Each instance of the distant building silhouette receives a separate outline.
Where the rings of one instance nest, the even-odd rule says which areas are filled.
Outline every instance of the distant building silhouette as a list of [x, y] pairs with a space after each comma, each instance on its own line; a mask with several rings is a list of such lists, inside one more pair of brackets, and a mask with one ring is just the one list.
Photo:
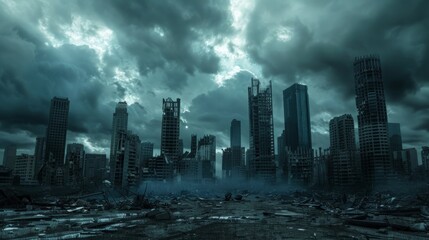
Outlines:
[[47, 129], [46, 140], [45, 157], [48, 157], [50, 153], [52, 153], [53, 167], [62, 167], [64, 164], [64, 156], [66, 144], [66, 137], [68, 124], [69, 104], [69, 100], [66, 98], [62, 98], [54, 97], [51, 101], [49, 116], [49, 120]]
[[222, 168], [224, 175], [224, 177], [229, 178], [243, 179], [245, 176], [245, 149], [241, 145], [241, 122], [235, 119], [231, 120], [230, 133], [230, 140], [231, 144], [230, 148], [226, 148], [222, 153]]
[[39, 180], [47, 185], [64, 185], [64, 176], [65, 172], [64, 165], [64, 159], [66, 143], [66, 137], [68, 124], [69, 104], [69, 100], [66, 98], [62, 98], [54, 97], [51, 101], [48, 124], [46, 134], [46, 138], [44, 160], [44, 164], [39, 175], [40, 176]]
[[165, 155], [168, 159], [170, 161], [176, 162], [179, 158], [180, 152], [179, 147], [180, 125], [180, 98], [174, 101], [170, 98], [166, 98], [168, 99], [163, 99], [163, 103], [162, 107], [163, 113], [162, 119], [161, 140], [161, 155]]
[[356, 104], [358, 115], [359, 139], [363, 178], [368, 183], [372, 184], [384, 182], [392, 177], [392, 165], [390, 160], [387, 117], [381, 66], [379, 56], [371, 56], [357, 57], [354, 62], [354, 72], [356, 96]]
[[212, 135], [206, 135], [198, 141], [198, 148], [197, 157], [198, 161], [200, 161], [202, 165], [202, 175], [203, 181], [209, 181], [214, 180], [215, 176], [215, 172], [216, 152], [216, 137]]
[[15, 166], [15, 162], [16, 158], [17, 149], [15, 145], [9, 145], [4, 148], [3, 162], [3, 166], [11, 170], [13, 170]]
[[120, 148], [118, 147], [119, 143], [119, 139], [118, 135], [120, 131], [124, 132], [126, 133], [128, 129], [128, 122], [127, 103], [125, 102], [118, 102], [116, 106], [115, 111], [113, 114], [111, 139], [110, 156], [110, 176], [112, 180], [113, 180], [115, 172], [115, 168], [116, 164], [115, 161], [116, 151]]
[[222, 150], [222, 163], [223, 177], [225, 178], [244, 179], [246, 175], [245, 160], [245, 149], [244, 147], [238, 148], [240, 147], [233, 147], [231, 148], [227, 148]]
[[287, 172], [288, 180], [288, 184], [297, 184], [303, 186], [307, 186], [311, 184], [313, 180], [313, 172], [314, 168], [313, 164], [314, 160], [314, 154], [312, 149], [298, 148], [294, 151], [290, 148], [286, 146], [287, 165], [288, 174]]
[[67, 179], [66, 184], [73, 185], [79, 185], [82, 183], [83, 177], [83, 169], [84, 165], [85, 153], [83, 144], [75, 143], [71, 143], [73, 144], [67, 144], [66, 163], [66, 168], [65, 168], [67, 172], [65, 176], [67, 177]]
[[148, 162], [148, 167], [143, 168], [142, 174], [142, 178], [145, 180], [158, 181], [171, 181], [173, 178], [173, 163], [169, 160], [167, 156], [163, 155], [159, 155], [161, 156], [156, 156], [149, 159]]
[[393, 167], [396, 173], [403, 177], [406, 176], [410, 178], [418, 166], [418, 162], [417, 151], [415, 148], [406, 148], [408, 149], [403, 149], [399, 151], [393, 151], [393, 156], [392, 160], [393, 164]]
[[329, 123], [330, 151], [332, 162], [332, 183], [336, 186], [349, 186], [355, 184], [357, 180], [357, 166], [358, 162], [356, 156], [356, 147], [354, 129], [354, 122], [352, 117], [349, 113], [344, 115], [331, 119]]
[[260, 80], [252, 78], [251, 81], [251, 85], [248, 89], [249, 119], [250, 134], [249, 135], [250, 154], [249, 173], [251, 178], [258, 179], [270, 182], [274, 182], [276, 180], [274, 148], [273, 110], [272, 105], [272, 87], [270, 82], [268, 87], [264, 89], [260, 87]]
[[285, 145], [290, 148], [291, 151], [295, 151], [299, 148], [305, 150], [312, 149], [311, 130], [310, 124], [309, 101], [307, 90], [307, 86], [300, 84], [295, 83], [291, 86], [283, 91], [284, 111], [285, 135]]

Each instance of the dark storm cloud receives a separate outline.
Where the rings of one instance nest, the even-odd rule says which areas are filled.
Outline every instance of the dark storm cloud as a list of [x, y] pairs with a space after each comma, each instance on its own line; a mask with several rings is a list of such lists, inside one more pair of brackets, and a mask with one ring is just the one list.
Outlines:
[[[226, 1], [171, 1], [167, 2], [153, 1], [130, 1], [125, 4], [120, 1], [90, 1], [74, 2], [52, 1], [51, 2], [5, 3], [0, 11], [0, 86], [3, 93], [0, 97], [0, 101], [9, 103], [0, 105], [0, 115], [1, 131], [4, 136], [22, 131], [31, 139], [38, 135], [43, 135], [46, 127], [50, 100], [53, 96], [68, 97], [70, 101], [69, 130], [72, 132], [69, 137], [89, 136], [94, 143], [110, 136], [111, 120], [115, 105], [114, 99], [123, 99], [131, 94], [130, 86], [155, 94], [160, 89], [167, 94], [171, 91], [181, 93], [186, 86], [191, 75], [216, 73], [219, 69], [219, 57], [214, 53], [213, 46], [231, 32], [229, 6]], [[67, 44], [70, 35], [66, 35], [64, 26], [72, 26], [79, 17], [92, 23], [79, 26], [74, 34], [95, 35], [102, 25], [113, 30], [117, 46], [111, 46], [112, 54], [103, 55], [104, 65], [101, 76], [98, 54], [90, 47]], [[160, 116], [146, 111], [144, 106], [151, 106], [153, 101], [166, 96], [154, 95], [155, 99], [130, 105], [130, 128], [144, 137], [158, 142], [160, 134], [154, 133], [158, 126]], [[141, 77], [131, 79], [131, 85], [118, 81], [108, 85], [106, 80], [113, 81], [115, 66], [121, 64], [125, 66], [136, 59]], [[51, 42], [41, 30], [40, 23], [49, 35], [61, 43], [59, 47], [47, 43]], [[148, 83], [143, 81], [142, 77], [151, 75]], [[210, 78], [198, 76], [201, 82]], [[12, 11], [5, 12], [11, 5]], [[202, 84], [192, 84], [197, 87]]]
[[[47, 122], [50, 100], [53, 96], [68, 97], [70, 102], [68, 142], [86, 138], [97, 147], [109, 148], [112, 116], [117, 101], [127, 99], [129, 106], [129, 128], [143, 140], [155, 142], [155, 149], [160, 142], [162, 98], [182, 98], [182, 110], [188, 108], [189, 112], [182, 113], [181, 135], [187, 148], [191, 134], [215, 134], [220, 148], [229, 145], [229, 125], [233, 117], [242, 120], [243, 145], [248, 141], [248, 118], [247, 91], [252, 75], [244, 69], [219, 87], [213, 82], [214, 75], [230, 71], [233, 66], [225, 66], [213, 47], [220, 43], [228, 43], [227, 48], [232, 54], [244, 51], [244, 56], [237, 59], [239, 68], [253, 64], [256, 68], [247, 70], [258, 73], [261, 66], [263, 76], [258, 76], [264, 84], [272, 79], [275, 131], [275, 136], [279, 135], [284, 126], [283, 115], [282, 90], [295, 82], [303, 82], [309, 86], [313, 139], [317, 146], [327, 142], [327, 123], [331, 117], [347, 113], [355, 114], [352, 62], [355, 56], [375, 53], [381, 55], [387, 102], [396, 111], [389, 115], [389, 120], [402, 123], [404, 141], [419, 145], [425, 140], [429, 91], [427, 90], [429, 71], [428, 1], [285, 1], [281, 0], [257, 1], [245, 29], [245, 50], [231, 41], [235, 34], [228, 1], [121, 1], [117, 0], [55, 1], [0, 1], [0, 91], [0, 148], [8, 143], [16, 143], [26, 148], [35, 136], [44, 134]], [[104, 55], [96, 49], [104, 47], [97, 34], [104, 28], [111, 29], [112, 37], [107, 43], [108, 49]], [[96, 43], [88, 44], [87, 36], [97, 36]], [[17, 6], [10, 10], [6, 5]], [[249, 64], [240, 64], [249, 60]]]
[[[117, 34], [118, 42], [127, 52], [131, 56], [137, 59], [140, 74], [144, 76], [159, 69], [165, 70], [164, 84], [175, 91], [187, 85], [187, 74], [193, 75], [196, 71], [209, 74], [216, 73], [219, 69], [219, 58], [214, 52], [213, 48], [204, 42], [210, 39], [215, 42], [222, 41], [224, 37], [231, 32], [231, 18], [228, 10], [229, 2], [223, 1], [130, 1], [125, 4], [121, 1], [113, 0], [109, 1], [93, 1], [84, 4], [94, 11], [87, 12], [90, 18], [102, 21]], [[101, 7], [104, 11], [98, 11]]]
[[[248, 102], [247, 104], [248, 94], [247, 89], [250, 85], [250, 79], [254, 75], [246, 71], [241, 71], [236, 74], [232, 78], [225, 81], [223, 86], [204, 94], [199, 95], [193, 99], [188, 112], [183, 115], [187, 121], [186, 125], [188, 125], [189, 129], [184, 130], [182, 135], [185, 139], [185, 143], [190, 139], [190, 135], [196, 133], [200, 137], [205, 134], [215, 134], [217, 138], [217, 147], [229, 147], [229, 138], [230, 124], [233, 118], [241, 120], [241, 127], [243, 144], [247, 145], [248, 139]], [[207, 126], [211, 126], [208, 130]]]
[[[317, 131], [326, 130], [328, 118], [350, 112], [355, 116], [353, 65], [354, 57], [369, 54], [378, 54], [381, 58], [384, 84], [388, 107], [395, 107], [397, 112], [389, 114], [389, 122], [402, 121], [403, 135], [412, 137], [403, 137], [404, 142], [427, 144], [427, 138], [425, 134], [414, 132], [413, 128], [422, 130], [426, 128], [427, 113], [421, 112], [429, 107], [427, 103], [427, 91], [421, 91], [422, 87], [428, 86], [429, 40], [429, 1], [355, 1], [351, 2], [339, 1], [273, 1], [268, 4], [264, 1], [257, 1], [246, 29], [247, 39], [247, 50], [252, 60], [261, 66], [264, 77], [278, 79], [278, 85], [284, 88], [295, 82], [301, 82], [309, 85], [310, 101], [310, 111], [312, 118], [313, 137], [319, 144], [324, 137]], [[413, 121], [403, 116], [408, 113], [413, 116]], [[337, 104], [340, 98], [342, 104]], [[327, 140], [327, 134], [323, 139]]]
[[[352, 62], [355, 56], [375, 53], [381, 56], [386, 93], [390, 101], [398, 102], [409, 94], [413, 94], [422, 82], [427, 80], [427, 71], [425, 65], [428, 61], [429, 57], [427, 44], [429, 40], [427, 29], [429, 25], [429, 1], [376, 1], [356, 1], [352, 2], [336, 1], [313, 1], [302, 3], [298, 3], [291, 1], [278, 1], [272, 4], [268, 4], [264, 1], [258, 1], [247, 28], [248, 50], [252, 59], [263, 67], [264, 76], [278, 76], [288, 83], [292, 83], [304, 79], [313, 80], [315, 76], [322, 77], [327, 86], [335, 88], [343, 92], [345, 99], [354, 96], [354, 86], [352, 68]], [[275, 37], [282, 28], [290, 31], [290, 39], [284, 42]], [[274, 28], [266, 28], [267, 24]]]
[[36, 135], [43, 135], [46, 127], [50, 100], [53, 96], [68, 97], [70, 101], [69, 131], [87, 133], [94, 131], [101, 131], [108, 132], [108, 127], [98, 125], [103, 125], [102, 110], [106, 111], [99, 103], [99, 98], [104, 94], [104, 86], [96, 79], [100, 77], [96, 65], [97, 60], [94, 51], [84, 46], [65, 45], [55, 48], [45, 45], [43, 37], [32, 29], [27, 29], [28, 25], [23, 25], [3, 12], [0, 16], [2, 23], [0, 27], [0, 84], [1, 92], [0, 99], [1, 103], [0, 108], [1, 135], [9, 138], [0, 140], [1, 144], [12, 143], [28, 147], [30, 139], [32, 143]]

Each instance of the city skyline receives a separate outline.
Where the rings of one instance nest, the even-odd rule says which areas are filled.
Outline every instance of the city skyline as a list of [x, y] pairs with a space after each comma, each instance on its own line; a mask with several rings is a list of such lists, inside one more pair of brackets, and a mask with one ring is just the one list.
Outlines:
[[[315, 13], [318, 4], [288, 2], [265, 5], [258, 1], [242, 4], [237, 1], [208, 4], [205, 8], [198, 5], [167, 6], [149, 2], [160, 13], [164, 7], [176, 12], [182, 8], [208, 12], [202, 20], [198, 16], [175, 32], [173, 22], [184, 22], [181, 15], [171, 16], [171, 22], [164, 22], [155, 16], [151, 19], [136, 18], [150, 27], [140, 29], [144, 37], [135, 47], [123, 37], [138, 39], [123, 22], [129, 15], [126, 9], [115, 9], [115, 3], [94, 1], [80, 7], [71, 2], [62, 6], [57, 2], [11, 4], [7, 1], [1, 1], [0, 19], [5, 23], [0, 30], [12, 41], [0, 41], [2, 49], [19, 49], [19, 53], [1, 59], [3, 100], [9, 104], [1, 104], [0, 159], [5, 145], [16, 144], [19, 151], [33, 154], [37, 136], [42, 136], [46, 130], [50, 99], [55, 96], [70, 98], [69, 125], [66, 143], [83, 143], [87, 152], [109, 153], [113, 110], [118, 101], [127, 101], [129, 108], [130, 129], [143, 140], [155, 143], [155, 152], [159, 153], [161, 132], [160, 103], [162, 98], [182, 98], [181, 139], [185, 139], [185, 150], [191, 134], [216, 134], [218, 152], [229, 145], [229, 123], [234, 118], [242, 122], [242, 145], [248, 148], [248, 126], [246, 89], [250, 78], [255, 77], [266, 83], [272, 80], [273, 88], [274, 137], [279, 136], [284, 128], [283, 115], [282, 91], [296, 82], [307, 85], [309, 94], [313, 147], [329, 147], [328, 121], [335, 116], [350, 113], [357, 124], [352, 66], [353, 57], [374, 53], [380, 54], [384, 78], [388, 121], [400, 123], [404, 148], [415, 147], [419, 150], [427, 143], [427, 99], [429, 89], [424, 80], [428, 73], [424, 69], [428, 60], [426, 52], [418, 48], [429, 39], [425, 30], [419, 35], [419, 30], [427, 21], [427, 16], [415, 9], [426, 9], [428, 3], [416, 1], [411, 4], [383, 1], [369, 6], [376, 14], [368, 16], [355, 12], [350, 21], [351, 30], [341, 32], [338, 24], [331, 24], [329, 28], [318, 28], [314, 20], [323, 19], [324, 23], [334, 22], [345, 13], [329, 11], [336, 6], [346, 12], [364, 5], [365, 0], [358, 3], [322, 3], [327, 7], [313, 18], [304, 12]], [[162, 40], [162, 35], [169, 38], [155, 46], [155, 50], [174, 45], [174, 41], [185, 50], [176, 52], [160, 51], [166, 61], [163, 65], [147, 45], [151, 40]], [[196, 53], [190, 51], [192, 42], [204, 50], [205, 34], [193, 36], [189, 31], [191, 27], [220, 38], [218, 42], [212, 40], [213, 49]], [[403, 24], [383, 20], [384, 13], [393, 8], [409, 9], [401, 17], [409, 21]], [[117, 13], [119, 19], [110, 19], [105, 15], [92, 12], [100, 4], [105, 4], [106, 10]], [[329, 33], [339, 31], [337, 46], [329, 45]], [[359, 21], [366, 21], [381, 28], [361, 29]], [[411, 36], [422, 36], [413, 43], [404, 39], [405, 33]], [[290, 17], [282, 17], [288, 8], [288, 3], [295, 12]], [[233, 41], [232, 35], [248, 42], [245, 46]], [[44, 15], [30, 14], [33, 9], [44, 9]], [[60, 14], [68, 16], [55, 23], [50, 21]], [[261, 13], [274, 11], [270, 17], [260, 19]], [[368, 40], [363, 37], [356, 37], [356, 33], [373, 36]], [[273, 24], [272, 30], [263, 28], [264, 24]], [[120, 56], [131, 64], [117, 62]], [[146, 60], [134, 52], [146, 53]], [[94, 21], [91, 14], [97, 15], [99, 21]], [[182, 55], [187, 56], [186, 61], [180, 61]], [[388, 20], [396, 18], [389, 15]], [[303, 54], [296, 53], [302, 49]]]

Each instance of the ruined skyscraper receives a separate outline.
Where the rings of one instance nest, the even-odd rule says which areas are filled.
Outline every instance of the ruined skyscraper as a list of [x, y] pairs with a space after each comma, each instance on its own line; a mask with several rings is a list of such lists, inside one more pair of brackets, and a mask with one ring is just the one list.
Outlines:
[[83, 144], [73, 143], [71, 144], [67, 144], [66, 164], [66, 168], [67, 174], [66, 173], [67, 179], [66, 184], [73, 185], [78, 185], [82, 183], [83, 177], [83, 169], [84, 165], [85, 153]]
[[389, 179], [392, 175], [392, 166], [389, 153], [388, 124], [382, 76], [380, 60], [378, 56], [371, 55], [369, 56], [359, 57], [355, 58], [354, 65], [354, 73], [356, 97], [356, 105], [358, 113], [358, 122], [360, 150], [363, 177], [366, 182], [372, 185], [375, 183], [383, 182]]
[[122, 132], [126, 133], [127, 132], [128, 122], [127, 103], [125, 102], [118, 102], [115, 111], [113, 115], [112, 128], [111, 144], [110, 149], [110, 170], [112, 180], [115, 172], [115, 164], [116, 166], [115, 160], [116, 150], [118, 149], [119, 139], [118, 132], [122, 131]]
[[311, 132], [310, 121], [309, 104], [309, 100], [307, 90], [307, 86], [300, 84], [295, 83], [291, 86], [283, 91], [284, 111], [285, 135], [285, 145], [292, 151], [297, 151], [299, 147], [302, 150], [307, 150], [312, 149]]
[[250, 153], [251, 153], [249, 166], [250, 176], [251, 178], [258, 179], [270, 182], [274, 182], [276, 177], [275, 168], [274, 143], [273, 115], [272, 100], [272, 87], [270, 82], [268, 88], [260, 88], [260, 80], [252, 78], [251, 81], [251, 85], [248, 89], [249, 119], [249, 137]]
[[168, 99], [163, 99], [163, 105], [162, 107], [163, 111], [162, 122], [161, 145], [161, 154], [166, 156], [169, 160], [174, 162], [178, 160], [179, 154], [179, 147], [180, 125], [180, 99], [177, 99], [175, 103], [171, 98], [166, 98]]
[[336, 186], [349, 186], [356, 183], [357, 173], [357, 165], [355, 141], [354, 126], [354, 122], [352, 117], [349, 113], [341, 116], [332, 118], [329, 123], [330, 148], [330, 152], [332, 161], [332, 183]]
[[60, 98], [54, 97], [51, 101], [48, 124], [46, 136], [45, 161], [50, 160], [49, 164], [54, 168], [61, 167], [64, 165], [64, 155], [66, 144], [66, 138], [68, 122], [69, 104], [69, 100], [66, 98]]
[[287, 172], [286, 175], [289, 182], [292, 182], [306, 185], [311, 183], [313, 174], [313, 156], [311, 136], [310, 118], [309, 109], [309, 99], [307, 91], [307, 86], [295, 83], [283, 91], [284, 117], [285, 130], [284, 139], [284, 146], [278, 146], [284, 148], [285, 147], [286, 162], [284, 168]]
[[54, 97], [51, 101], [47, 131], [46, 132], [46, 137], [44, 159], [44, 163], [41, 171], [39, 180], [48, 185], [64, 185], [64, 155], [66, 143], [66, 138], [68, 122], [69, 104], [69, 100], [66, 98], [60, 98]]
[[198, 141], [198, 145], [197, 160], [201, 162], [202, 166], [202, 175], [203, 181], [212, 180], [213, 180], [215, 176], [215, 172], [216, 150], [216, 137], [212, 135], [206, 135]]
[[130, 131], [126, 132], [122, 130], [117, 132], [117, 149], [115, 149], [114, 162], [113, 183], [115, 187], [123, 188], [127, 187], [134, 186], [138, 183], [139, 172], [140, 152], [141, 143], [139, 137]]

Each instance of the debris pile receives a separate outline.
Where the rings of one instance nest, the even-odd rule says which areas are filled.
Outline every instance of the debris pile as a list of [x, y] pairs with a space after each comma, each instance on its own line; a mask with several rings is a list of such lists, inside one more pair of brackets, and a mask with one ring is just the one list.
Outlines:
[[265, 239], [294, 237], [299, 238], [326, 239], [339, 238], [360, 239], [377, 238], [410, 239], [429, 238], [429, 193], [409, 194], [395, 194], [391, 192], [382, 192], [371, 194], [352, 194], [315, 191], [274, 192], [228, 191], [223, 193], [182, 191], [165, 194], [147, 194], [147, 186], [143, 193], [124, 192], [108, 190], [87, 194], [78, 194], [64, 197], [46, 196], [39, 198], [17, 194], [12, 191], [0, 191], [0, 217], [1, 239], [12, 239], [42, 237], [47, 238], [73, 238], [94, 237], [102, 235], [104, 239], [127, 238], [163, 238], [180, 239], [193, 238], [206, 239], [222, 233], [226, 240], [230, 236], [240, 236], [244, 239], [260, 238]]

